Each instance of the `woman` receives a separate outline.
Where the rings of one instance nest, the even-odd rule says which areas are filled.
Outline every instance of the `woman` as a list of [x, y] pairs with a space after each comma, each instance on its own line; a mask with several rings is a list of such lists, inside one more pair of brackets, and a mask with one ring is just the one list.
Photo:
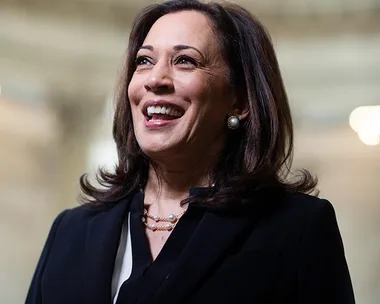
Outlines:
[[114, 173], [100, 171], [99, 180], [104, 187], [100, 189], [90, 185], [84, 176], [81, 180], [83, 191], [91, 199], [83, 206], [62, 212], [54, 222], [33, 279], [27, 298], [27, 303], [291, 303], [311, 304], [316, 303], [351, 304], [355, 301], [333, 208], [329, 202], [306, 194], [315, 190], [316, 182], [306, 170], [295, 180], [286, 179], [292, 152], [292, 122], [286, 95], [272, 44], [261, 24], [244, 9], [234, 4], [201, 3], [194, 0], [175, 0], [149, 6], [138, 15], [131, 31], [124, 69], [121, 74], [114, 123], [114, 135], [120, 160]]

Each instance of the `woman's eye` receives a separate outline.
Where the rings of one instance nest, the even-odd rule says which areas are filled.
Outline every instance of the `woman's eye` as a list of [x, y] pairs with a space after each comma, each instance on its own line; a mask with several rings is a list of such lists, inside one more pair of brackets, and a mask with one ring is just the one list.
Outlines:
[[139, 56], [141, 57], [137, 57], [135, 61], [135, 62], [137, 66], [142, 65], [148, 65], [152, 64], [150, 60], [147, 57], [143, 56]]
[[184, 65], [195, 65], [197, 64], [196, 60], [195, 60], [192, 58], [185, 56], [181, 56], [179, 57], [175, 60], [176, 65], [177, 64]]

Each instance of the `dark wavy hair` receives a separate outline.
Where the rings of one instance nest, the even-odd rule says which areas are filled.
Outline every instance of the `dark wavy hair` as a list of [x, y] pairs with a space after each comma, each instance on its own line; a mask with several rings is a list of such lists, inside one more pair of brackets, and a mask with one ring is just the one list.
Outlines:
[[113, 134], [118, 154], [118, 163], [113, 173], [100, 168], [97, 175], [98, 187], [91, 184], [86, 174], [81, 177], [80, 182], [83, 193], [82, 201], [94, 205], [102, 205], [115, 203], [138, 188], [146, 186], [148, 175], [149, 159], [141, 150], [134, 134], [130, 104], [127, 93], [129, 84], [136, 67], [135, 58], [138, 51], [153, 24], [161, 17], [167, 14], [188, 10], [200, 12], [209, 18], [212, 27], [220, 43], [221, 50], [230, 70], [229, 80], [243, 106], [249, 108], [249, 115], [242, 123], [239, 129], [231, 132], [224, 149], [220, 154], [216, 164], [210, 175], [215, 184], [212, 191], [201, 192], [187, 199], [181, 203], [198, 202], [210, 205], [235, 204], [261, 190], [311, 193], [316, 188], [317, 180], [306, 170], [299, 170], [296, 175], [290, 171], [293, 149], [293, 127], [289, 105], [279, 67], [271, 40], [262, 24], [250, 13], [240, 6], [229, 3], [204, 3], [194, 0], [173, 0], [162, 3], [150, 5], [138, 14], [133, 24], [129, 39], [129, 44], [119, 79], [116, 94], [116, 108], [114, 117]]

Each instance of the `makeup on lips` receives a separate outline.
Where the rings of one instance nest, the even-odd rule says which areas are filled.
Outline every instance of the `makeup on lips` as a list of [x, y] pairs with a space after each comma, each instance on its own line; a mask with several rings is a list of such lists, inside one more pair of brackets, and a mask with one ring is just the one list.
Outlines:
[[147, 102], [144, 107], [144, 111], [143, 112], [146, 118], [145, 125], [150, 128], [152, 127], [154, 128], [164, 126], [171, 122], [172, 122], [179, 118], [183, 116], [184, 110], [180, 107], [171, 103], [165, 102]]

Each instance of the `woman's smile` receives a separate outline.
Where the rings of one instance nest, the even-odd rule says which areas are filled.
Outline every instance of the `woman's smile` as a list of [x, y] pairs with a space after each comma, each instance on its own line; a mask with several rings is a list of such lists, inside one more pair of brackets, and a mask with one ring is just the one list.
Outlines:
[[183, 108], [178, 105], [168, 101], [164, 100], [151, 100], [144, 103], [142, 115], [143, 114], [145, 118], [145, 126], [149, 129], [156, 129], [175, 123], [184, 115], [185, 111]]

